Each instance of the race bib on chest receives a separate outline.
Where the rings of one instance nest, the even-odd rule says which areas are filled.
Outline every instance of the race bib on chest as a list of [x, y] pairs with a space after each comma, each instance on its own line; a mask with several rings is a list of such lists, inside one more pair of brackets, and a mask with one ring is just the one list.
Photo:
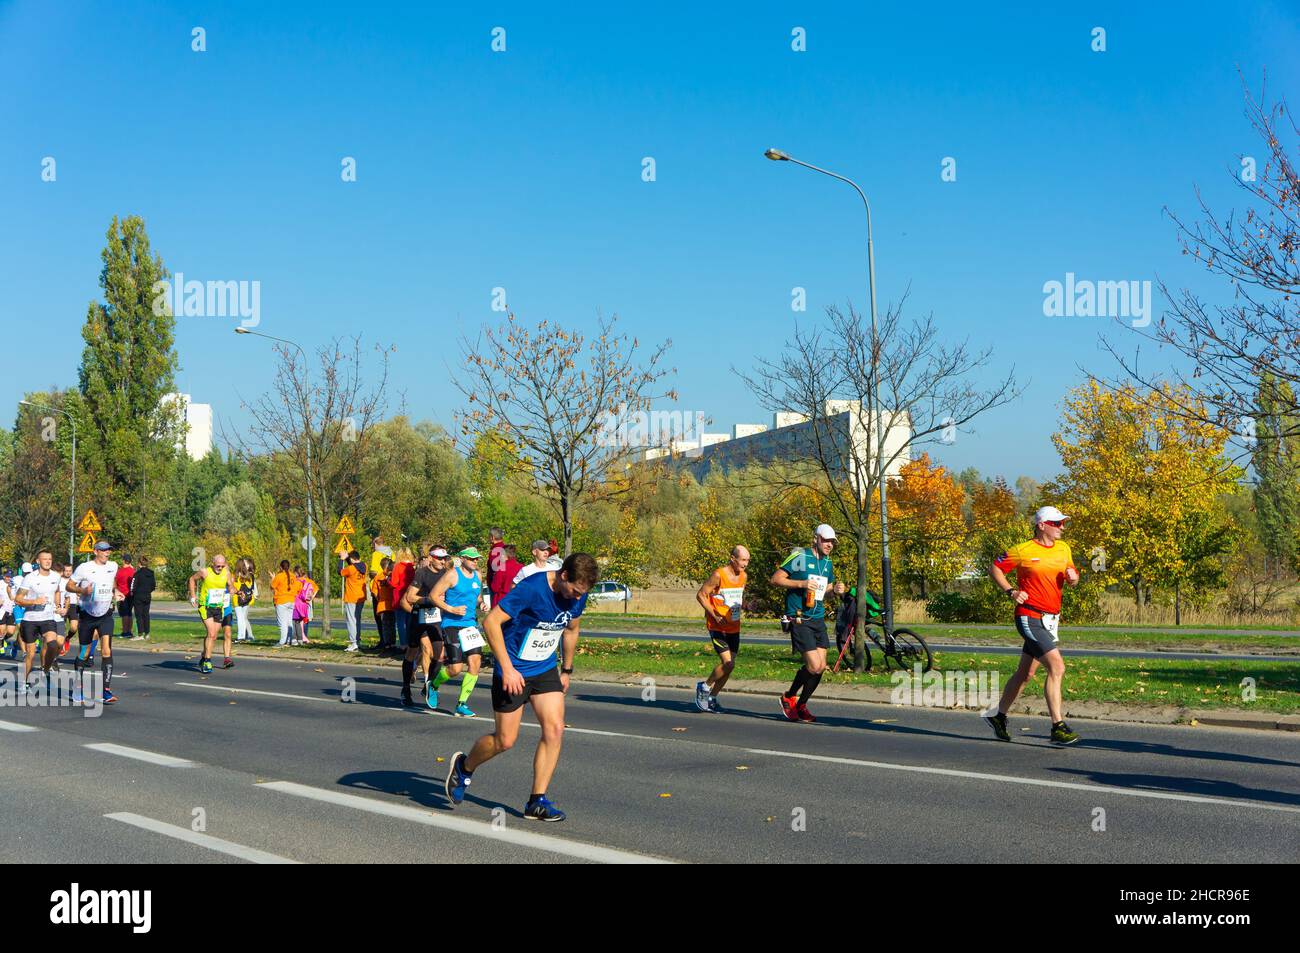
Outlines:
[[208, 590], [206, 594], [206, 605], [210, 608], [221, 608], [225, 606], [226, 600], [226, 590]]
[[93, 592], [93, 598], [96, 604], [101, 604], [111, 602], [114, 587], [112, 582], [95, 582]]
[[560, 629], [549, 629], [533, 628], [528, 633], [521, 644], [518, 656], [521, 660], [538, 662], [547, 660], [555, 654], [564, 630]]
[[723, 588], [719, 590], [719, 596], [728, 610], [727, 616], [730, 621], [739, 621], [741, 614], [741, 607], [744, 589], [740, 588]]
[[810, 574], [807, 579], [813, 584], [814, 602], [822, 602], [828, 585], [828, 579], [826, 576]]
[[435, 624], [441, 622], [441, 615], [440, 610], [436, 608], [423, 608], [419, 610], [419, 620], [422, 625]]
[[459, 629], [460, 646], [463, 651], [468, 651], [482, 647], [485, 643], [485, 639], [476, 627], [464, 627]]

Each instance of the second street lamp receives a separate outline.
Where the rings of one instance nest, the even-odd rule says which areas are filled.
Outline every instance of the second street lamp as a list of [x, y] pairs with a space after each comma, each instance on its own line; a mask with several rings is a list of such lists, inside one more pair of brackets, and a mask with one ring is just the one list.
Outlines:
[[874, 418], [875, 436], [874, 458], [880, 505], [882, 556], [881, 575], [881, 590], [885, 623], [890, 631], [893, 627], [892, 577], [888, 530], [888, 507], [883, 458], [885, 439], [882, 413], [879, 401], [878, 375], [879, 349], [874, 270], [874, 254], [870, 205], [865, 193], [852, 179], [799, 160], [777, 149], [769, 148], [763, 153], [769, 160], [790, 162], [831, 177], [850, 185], [862, 200], [866, 211], [867, 233], [868, 278], [872, 333], [871, 375], [870, 392]]

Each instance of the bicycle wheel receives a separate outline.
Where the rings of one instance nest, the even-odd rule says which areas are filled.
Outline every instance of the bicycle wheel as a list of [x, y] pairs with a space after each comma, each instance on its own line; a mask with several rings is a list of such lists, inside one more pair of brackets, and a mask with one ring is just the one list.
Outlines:
[[922, 665], [922, 672], [927, 672], [931, 670], [933, 662], [931, 651], [921, 636], [908, 629], [902, 628], [893, 630], [894, 649], [893, 658], [900, 669], [906, 670], [911, 668], [918, 663]]

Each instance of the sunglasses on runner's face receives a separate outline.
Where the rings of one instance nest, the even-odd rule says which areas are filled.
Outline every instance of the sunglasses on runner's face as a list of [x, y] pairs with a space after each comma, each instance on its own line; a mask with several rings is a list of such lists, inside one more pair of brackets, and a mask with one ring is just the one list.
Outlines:
[[1064, 521], [1048, 520], [1044, 521], [1046, 525], [1051, 526], [1057, 528], [1063, 528], [1064, 524]]

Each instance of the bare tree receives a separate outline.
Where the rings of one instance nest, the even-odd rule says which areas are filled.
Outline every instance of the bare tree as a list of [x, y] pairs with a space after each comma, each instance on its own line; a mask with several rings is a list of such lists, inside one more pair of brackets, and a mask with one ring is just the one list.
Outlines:
[[[812, 330], [798, 329], [777, 358], [759, 360], [754, 372], [740, 375], [765, 409], [797, 413], [804, 421], [790, 426], [784, 468], [766, 471], [778, 478], [777, 493], [799, 486], [811, 490], [837, 512], [857, 550], [858, 619], [866, 619], [867, 564], [878, 501], [877, 458], [883, 472], [918, 448], [937, 443], [952, 443], [958, 433], [980, 415], [1020, 396], [1012, 371], [988, 388], [977, 388], [968, 377], [988, 363], [992, 351], [971, 352], [966, 342], [945, 343], [932, 317], [903, 322], [904, 299], [880, 316], [878, 335], [873, 339], [871, 324], [852, 308], [827, 307], [828, 321]], [[862, 632], [858, 628], [854, 640], [854, 667], [861, 672], [865, 661]], [[872, 372], [878, 366], [880, 407], [873, 400]]]
[[[331, 540], [335, 520], [344, 513], [356, 513], [362, 496], [361, 468], [374, 427], [384, 411], [390, 349], [376, 348], [380, 356], [378, 373], [373, 385], [367, 382], [363, 366], [360, 336], [353, 338], [338, 338], [316, 350], [316, 370], [310, 368], [302, 351], [281, 342], [274, 345], [279, 360], [272, 393], [240, 405], [252, 416], [252, 425], [225, 438], [243, 454], [268, 453], [289, 461], [289, 472], [297, 476], [292, 485], [278, 488], [278, 498], [311, 503], [306, 534], [315, 540]], [[330, 633], [331, 555], [328, 544], [320, 549], [325, 635]]]
[[638, 362], [639, 340], [615, 332], [617, 317], [600, 318], [596, 336], [589, 342], [583, 333], [540, 322], [531, 330], [516, 322], [513, 312], [499, 328], [485, 328], [474, 342], [462, 338], [463, 358], [470, 375], [455, 382], [471, 406], [460, 420], [462, 433], [476, 438], [494, 431], [519, 455], [521, 477], [556, 506], [563, 524], [564, 555], [571, 553], [575, 507], [581, 501], [617, 491], [610, 477], [621, 472], [629, 448], [617, 438], [619, 418], [647, 410], [657, 397], [676, 399], [675, 391], [659, 395], [650, 393], [673, 370], [660, 367], [671, 341], [664, 343]]
[[[1287, 394], [1300, 393], [1300, 202], [1300, 175], [1294, 155], [1300, 146], [1300, 129], [1289, 115], [1284, 100], [1269, 104], [1266, 83], [1256, 98], [1243, 82], [1247, 118], [1263, 143], [1263, 165], [1251, 156], [1241, 156], [1241, 166], [1229, 173], [1248, 201], [1245, 213], [1216, 214], [1197, 191], [1201, 220], [1190, 222], [1166, 208], [1176, 226], [1183, 253], [1195, 257], [1211, 273], [1226, 278], [1234, 291], [1229, 305], [1211, 305], [1190, 290], [1172, 291], [1161, 281], [1159, 286], [1170, 307], [1149, 330], [1137, 330], [1141, 337], [1186, 358], [1188, 370], [1173, 369], [1173, 381], [1187, 388], [1188, 400], [1176, 409], [1190, 420], [1212, 422], [1243, 438], [1248, 447], [1255, 442], [1254, 420], [1260, 416], [1259, 393], [1264, 379], [1290, 384]], [[1160, 377], [1139, 368], [1138, 355], [1122, 355], [1114, 343], [1103, 343], [1128, 377], [1156, 394]], [[1289, 442], [1300, 435], [1300, 423], [1259, 438]], [[1293, 395], [1289, 407], [1276, 408], [1275, 418], [1300, 422], [1300, 410]]]

